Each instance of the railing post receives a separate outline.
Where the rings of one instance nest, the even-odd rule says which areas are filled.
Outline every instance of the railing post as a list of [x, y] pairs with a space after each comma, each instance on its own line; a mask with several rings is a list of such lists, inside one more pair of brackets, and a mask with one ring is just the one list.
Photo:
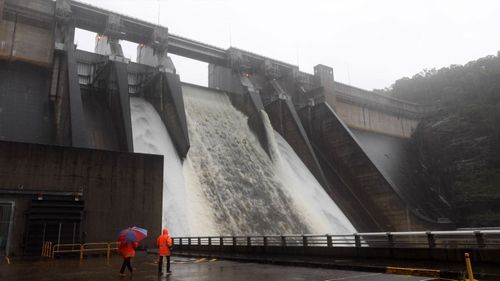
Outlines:
[[389, 247], [393, 248], [391, 247], [394, 247], [394, 240], [393, 235], [389, 232], [386, 233], [386, 234], [389, 246]]
[[332, 247], [333, 245], [332, 240], [332, 236], [328, 234], [326, 235], [327, 241], [327, 247]]
[[220, 246], [224, 246], [224, 239], [221, 235], [220, 240], [220, 244], [219, 242]]
[[188, 246], [189, 246], [193, 245], [191, 243], [191, 237], [189, 237], [188, 240]]
[[302, 236], [302, 241], [303, 247], [307, 247], [308, 245], [307, 236], [303, 235]]
[[84, 246], [86, 244], [81, 244], [80, 247], [80, 260], [83, 260]]
[[263, 236], [263, 246], [266, 247], [267, 247], [268, 243], [268, 237], [267, 236]]
[[201, 237], [198, 237], [197, 240], [197, 245], [200, 246], [201, 246]]
[[237, 241], [236, 236], [234, 236], [232, 237], [233, 245], [233, 246], [237, 246]]
[[281, 236], [281, 245], [282, 247], [286, 247], [286, 237], [285, 236]]
[[428, 232], [430, 231], [426, 232], [428, 243], [428, 247], [431, 248], [435, 248], [436, 244], [434, 235], [430, 232]]
[[361, 247], [361, 243], [360, 236], [356, 233], [354, 234], [355, 242], [355, 246], [356, 248], [360, 248]]
[[107, 246], [107, 258], [109, 261], [110, 257], [111, 247], [111, 243], [108, 243]]
[[249, 235], [247, 238], [247, 246], [251, 246], [251, 238]]
[[211, 246], [212, 245], [212, 241], [211, 238], [213, 237], [208, 237], [208, 245]]
[[476, 230], [475, 232], [474, 230], [475, 239], [476, 237], [477, 246], [480, 248], [484, 248], [485, 246], [485, 242], [483, 233], [479, 232], [481, 231]]

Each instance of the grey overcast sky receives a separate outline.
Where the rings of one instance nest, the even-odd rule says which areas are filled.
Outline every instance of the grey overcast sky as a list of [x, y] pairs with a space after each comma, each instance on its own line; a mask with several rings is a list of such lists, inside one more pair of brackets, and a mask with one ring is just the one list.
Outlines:
[[[302, 71], [312, 73], [314, 65], [322, 63], [334, 67], [335, 80], [368, 89], [388, 87], [397, 79], [415, 74], [426, 68], [438, 68], [455, 64], [461, 64], [488, 55], [496, 54], [500, 47], [500, 1], [496, 0], [339, 0], [217, 0], [82, 0], [87, 3], [154, 23], [158, 23], [169, 28], [168, 32], [224, 48], [232, 46], [298, 65]], [[207, 64], [173, 56], [174, 62], [183, 81], [207, 85]], [[93, 50], [95, 34], [78, 31], [76, 41], [80, 49]], [[122, 44], [126, 56], [135, 61], [136, 45], [126, 42]]]

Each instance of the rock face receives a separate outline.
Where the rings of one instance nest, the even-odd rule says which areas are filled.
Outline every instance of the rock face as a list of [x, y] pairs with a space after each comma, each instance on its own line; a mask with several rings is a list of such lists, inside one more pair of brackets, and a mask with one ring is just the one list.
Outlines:
[[499, 226], [500, 220], [500, 206], [497, 201], [500, 197], [500, 138], [497, 126], [500, 126], [500, 103], [495, 105], [481, 104], [465, 105], [458, 108], [448, 107], [424, 119], [417, 128], [412, 140], [416, 158], [417, 170], [421, 177], [421, 184], [430, 188], [447, 200], [453, 209], [454, 221], [461, 227]]
[[455, 65], [437, 70], [435, 69], [425, 70], [411, 78], [403, 78], [396, 81], [392, 86], [380, 91], [399, 98], [428, 105], [429, 113], [420, 123], [412, 137], [415, 170], [420, 180], [420, 188], [429, 188], [450, 204], [456, 224], [460, 227], [496, 226], [500, 225], [500, 172], [500, 50], [496, 56], [489, 56], [461, 65]]

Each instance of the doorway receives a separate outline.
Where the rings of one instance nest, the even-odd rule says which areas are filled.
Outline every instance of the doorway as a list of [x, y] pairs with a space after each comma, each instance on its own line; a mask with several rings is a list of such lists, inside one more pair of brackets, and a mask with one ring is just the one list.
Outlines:
[[31, 256], [40, 255], [43, 242], [48, 240], [54, 244], [68, 244], [81, 243], [82, 239], [82, 233], [81, 224], [84, 207], [84, 201], [75, 201], [73, 197], [45, 197], [41, 200], [36, 199], [32, 200], [31, 205], [27, 213], [27, 221], [25, 234], [24, 251], [24, 255]]

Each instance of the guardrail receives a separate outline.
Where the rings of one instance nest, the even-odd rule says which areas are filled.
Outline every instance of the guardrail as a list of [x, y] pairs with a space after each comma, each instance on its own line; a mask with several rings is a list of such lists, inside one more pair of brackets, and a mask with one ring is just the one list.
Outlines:
[[477, 230], [475, 231], [443, 231], [421, 232], [397, 232], [375, 233], [358, 233], [337, 235], [298, 235], [272, 236], [215, 236], [193, 237], [174, 237], [173, 240], [174, 245], [199, 246], [260, 246], [270, 247], [274, 246], [285, 247], [295, 246], [304, 247], [358, 247], [401, 248], [500, 248], [500, 230]]
[[295, 258], [300, 260], [323, 259], [330, 260], [334, 258], [360, 259], [375, 258], [379, 259], [430, 260], [452, 262], [463, 262], [464, 253], [470, 253], [473, 260], [477, 262], [500, 263], [500, 230], [482, 230], [470, 231], [461, 231], [404, 232], [336, 234], [317, 235], [251, 236], [215, 236], [193, 237], [173, 237], [175, 253], [179, 255], [191, 255], [211, 257], [257, 260], [278, 260], [284, 257], [291, 259]]
[[73, 244], [53, 244], [53, 242], [48, 241], [44, 241], [42, 247], [42, 252], [41, 256], [44, 257], [54, 258], [56, 254], [73, 253], [79, 253], [80, 259], [83, 259], [85, 253], [94, 252], [101, 252], [106, 253], [107, 259], [109, 259], [112, 251], [114, 250], [118, 250], [119, 242], [99, 242], [95, 243]]

